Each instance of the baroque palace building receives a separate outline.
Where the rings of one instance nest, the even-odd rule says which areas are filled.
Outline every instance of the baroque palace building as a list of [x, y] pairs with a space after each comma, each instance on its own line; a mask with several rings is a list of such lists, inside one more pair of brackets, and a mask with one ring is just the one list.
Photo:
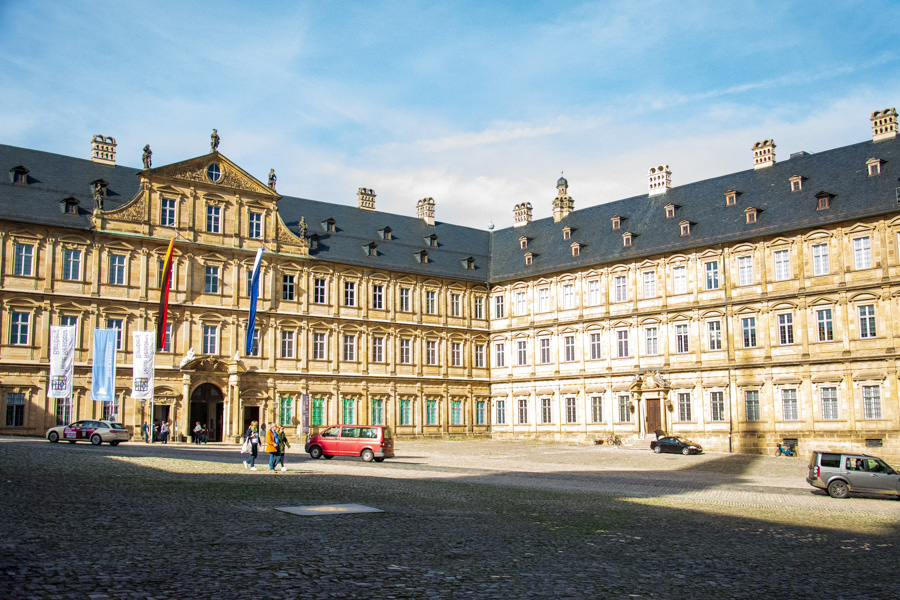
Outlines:
[[[265, 184], [219, 153], [216, 133], [208, 155], [154, 168], [146, 147], [143, 170], [116, 165], [116, 140], [95, 135], [91, 161], [0, 145], [0, 165], [9, 177], [0, 183], [0, 434], [42, 435], [47, 427], [70, 420], [114, 416], [136, 430], [150, 420], [168, 420], [183, 439], [196, 421], [210, 424], [215, 440], [237, 440], [251, 419], [282, 424], [299, 437], [307, 413], [312, 431], [335, 422], [390, 425], [398, 435], [592, 440], [612, 434], [639, 439], [658, 430], [687, 435], [711, 450], [760, 453], [786, 440], [807, 448], [862, 450], [900, 460], [900, 360], [900, 149], [896, 109], [872, 113], [872, 140], [813, 154], [800, 151], [777, 163], [772, 139], [753, 144], [748, 170], [674, 188], [667, 164], [649, 169], [647, 194], [576, 210], [565, 178], [558, 180], [552, 218], [533, 220], [529, 202], [514, 206], [514, 227], [488, 232], [435, 221], [434, 199], [418, 200], [416, 218], [375, 211], [375, 191], [360, 187], [356, 207], [277, 194], [273, 171]], [[162, 260], [172, 236], [176, 247], [165, 348], [157, 353], [154, 405], [131, 398], [131, 332], [156, 328]], [[68, 399], [48, 399], [49, 327], [60, 324], [77, 326], [74, 394]], [[119, 330], [116, 403], [92, 402], [90, 395], [92, 332], [96, 327]], [[265, 248], [253, 353], [244, 352], [249, 308], [249, 272], [258, 247]]]

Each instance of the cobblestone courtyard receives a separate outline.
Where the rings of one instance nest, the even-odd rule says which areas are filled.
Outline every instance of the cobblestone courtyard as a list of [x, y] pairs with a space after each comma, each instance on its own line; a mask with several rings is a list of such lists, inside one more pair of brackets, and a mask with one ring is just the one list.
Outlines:
[[[648, 451], [562, 444], [485, 441], [397, 442], [397, 457], [376, 465], [348, 459], [311, 461], [296, 448], [288, 454], [288, 472], [269, 473], [264, 453], [255, 472], [243, 469], [237, 446], [147, 445], [131, 441], [116, 448], [0, 437], [0, 598], [540, 598], [743, 598], [770, 597], [895, 598], [900, 596], [900, 501], [873, 497], [834, 500], [805, 484], [806, 460], [714, 453], [697, 456], [655, 455]], [[275, 511], [275, 507], [356, 503], [382, 509], [382, 513], [302, 517]]]

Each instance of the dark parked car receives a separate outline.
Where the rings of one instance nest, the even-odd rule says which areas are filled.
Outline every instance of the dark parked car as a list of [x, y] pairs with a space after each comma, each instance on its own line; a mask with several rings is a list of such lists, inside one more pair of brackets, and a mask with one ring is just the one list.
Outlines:
[[667, 436], [651, 442], [650, 447], [657, 454], [662, 452], [675, 453], [680, 453], [685, 455], [702, 453], [703, 449], [699, 444], [693, 442], [686, 438], [678, 436]]

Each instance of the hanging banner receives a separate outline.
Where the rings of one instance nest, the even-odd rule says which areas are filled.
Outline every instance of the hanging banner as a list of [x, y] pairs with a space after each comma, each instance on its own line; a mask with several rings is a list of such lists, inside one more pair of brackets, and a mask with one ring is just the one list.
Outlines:
[[154, 331], [134, 331], [133, 336], [133, 373], [132, 398], [146, 400], [152, 398], [154, 387], [155, 360]]
[[165, 340], [171, 276], [173, 255], [174, 236], [170, 241], [164, 260], [163, 270], [160, 282], [161, 287], [160, 291], [159, 310], [157, 319], [156, 346], [158, 350], [163, 350], [165, 346]]
[[93, 337], [93, 356], [91, 393], [92, 401], [115, 402], [116, 351], [117, 329], [95, 329]]
[[250, 305], [250, 310], [247, 330], [246, 347], [246, 355], [252, 355], [256, 313], [256, 306], [258, 297], [260, 270], [263, 249], [259, 248], [256, 255], [253, 270], [251, 276]]
[[301, 418], [300, 420], [302, 433], [306, 434], [309, 433], [310, 427], [310, 394], [301, 394]]
[[76, 328], [72, 326], [50, 326], [50, 376], [48, 398], [65, 398], [70, 397], [72, 393], [74, 369], [74, 359]]

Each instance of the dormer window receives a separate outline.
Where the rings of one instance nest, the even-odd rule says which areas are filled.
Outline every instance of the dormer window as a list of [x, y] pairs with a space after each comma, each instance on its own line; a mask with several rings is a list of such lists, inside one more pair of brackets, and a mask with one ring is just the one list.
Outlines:
[[867, 166], [868, 176], [875, 176], [880, 175], [882, 170], [881, 167], [884, 162], [886, 162], [881, 159], [875, 158], [870, 158], [866, 163]]
[[314, 233], [310, 235], [308, 239], [309, 241], [309, 250], [317, 250], [319, 247], [319, 242], [320, 238], [319, 235]]
[[392, 240], [392, 229], [387, 226], [378, 230], [379, 237], [383, 240]]
[[564, 240], [568, 240], [571, 239], [571, 235], [574, 230], [574, 229], [568, 226], [562, 229], [563, 237]]
[[370, 243], [363, 245], [362, 248], [365, 255], [373, 257], [378, 256], [377, 249], [378, 244], [374, 242], [370, 242]]
[[802, 182], [805, 178], [799, 175], [793, 175], [790, 179], [791, 192], [797, 192], [802, 190]]
[[622, 234], [623, 242], [623, 247], [630, 247], [632, 244], [632, 239], [633, 235], [629, 232], [626, 232]]
[[830, 208], [830, 202], [833, 195], [824, 191], [816, 194], [817, 204], [817, 210], [825, 210]]
[[621, 217], [617, 216], [613, 216], [611, 219], [612, 225], [612, 229], [615, 230], [619, 230], [621, 226]]
[[29, 170], [23, 166], [19, 166], [13, 167], [10, 171], [11, 180], [13, 184], [23, 185], [27, 185], [28, 181], [28, 174]]
[[474, 257], [468, 257], [460, 261], [461, 264], [465, 270], [475, 270], [475, 261]]
[[746, 223], [748, 224], [757, 223], [757, 217], [758, 209], [753, 207], [749, 207], [745, 209], [746, 219]]
[[572, 256], [575, 257], [580, 255], [580, 251], [582, 247], [582, 245], [581, 244], [576, 242], [571, 245]]
[[330, 218], [325, 220], [321, 221], [322, 230], [328, 233], [332, 233], [336, 232], [336, 219]]
[[675, 216], [675, 211], [676, 207], [675, 205], [670, 203], [665, 206], [665, 210], [666, 218], [674, 218]]
[[726, 206], [732, 206], [736, 204], [737, 198], [740, 192], [733, 190], [729, 190], [725, 192]]
[[75, 197], [69, 197], [64, 199], [60, 202], [63, 210], [64, 214], [77, 214], [79, 202]]
[[423, 237], [426, 244], [430, 247], [437, 247], [438, 245], [437, 241], [438, 237], [436, 234], [432, 234], [428, 236]]
[[527, 252], [524, 254], [525, 264], [527, 266], [531, 266], [533, 263], [533, 255], [531, 252]]
[[520, 249], [527, 249], [528, 245], [528, 238], [524, 236], [523, 236], [519, 238], [520, 245]]
[[415, 256], [418, 262], [422, 264], [426, 264], [429, 262], [428, 258], [428, 254], [427, 250], [423, 250], [416, 253], [415, 252]]
[[686, 220], [680, 222], [680, 236], [686, 236], [690, 235], [691, 231], [691, 223]]

